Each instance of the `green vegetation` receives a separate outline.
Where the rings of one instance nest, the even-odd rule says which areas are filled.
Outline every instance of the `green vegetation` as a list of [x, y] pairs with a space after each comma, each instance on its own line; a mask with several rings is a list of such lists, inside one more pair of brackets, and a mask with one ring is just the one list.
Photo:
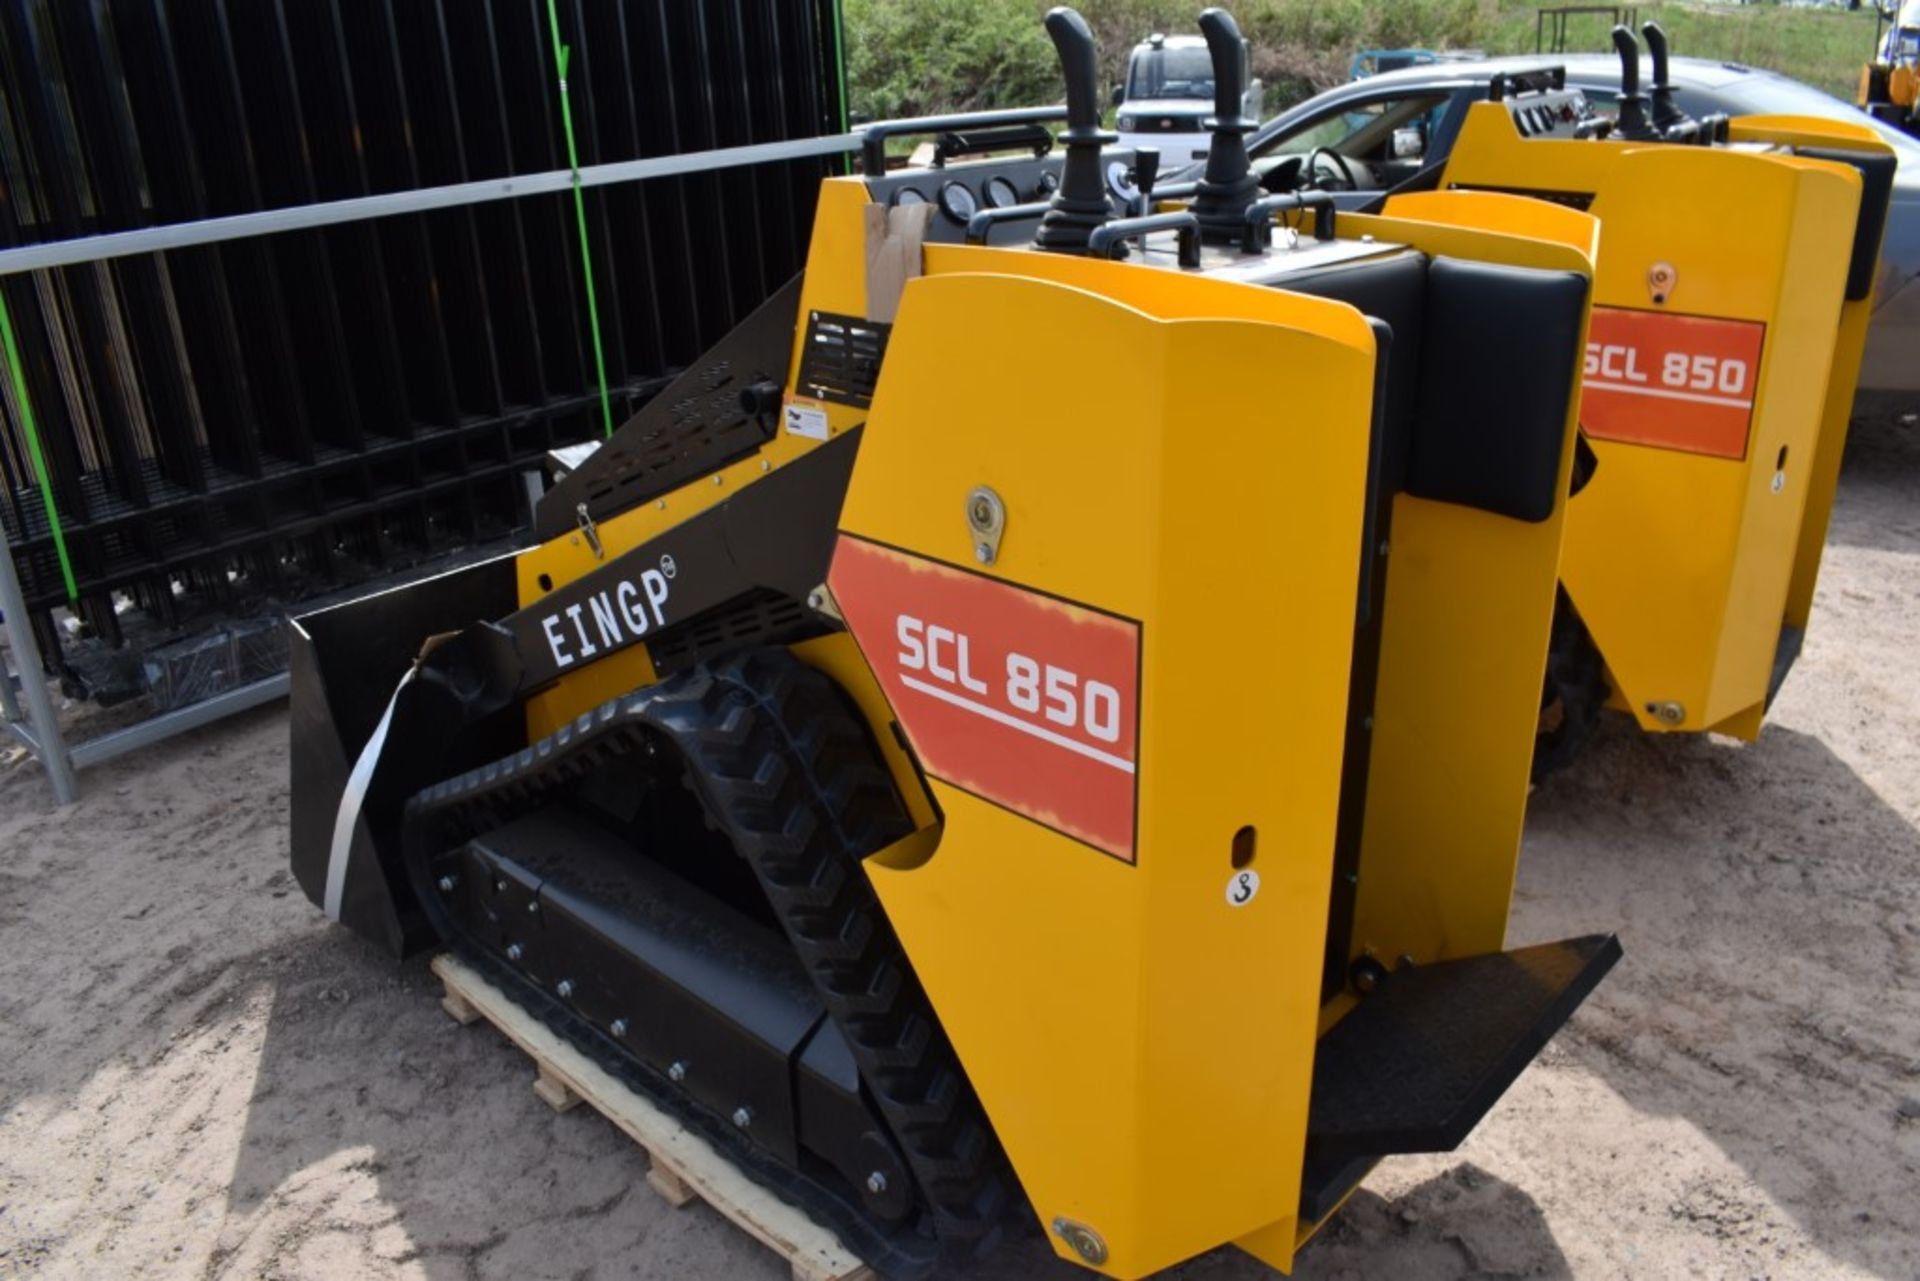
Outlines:
[[[1058, 101], [1060, 90], [1052, 50], [1038, 22], [1047, 0], [844, 0], [854, 109], [873, 118]], [[1230, 0], [1230, 6], [1254, 45], [1255, 70], [1267, 84], [1270, 109], [1343, 81], [1353, 52], [1368, 47], [1478, 48], [1490, 53], [1530, 52], [1534, 48], [1537, 4], [1516, 0]], [[1874, 37], [1872, 12], [1801, 8], [1775, 4], [1641, 3], [1641, 18], [1661, 21], [1680, 53], [1771, 67], [1849, 100]], [[1096, 31], [1109, 81], [1119, 80], [1130, 47], [1150, 30], [1191, 31], [1204, 0], [1081, 0], [1079, 7]], [[1579, 16], [1569, 22], [1569, 51], [1598, 51], [1606, 46], [1604, 20]]]

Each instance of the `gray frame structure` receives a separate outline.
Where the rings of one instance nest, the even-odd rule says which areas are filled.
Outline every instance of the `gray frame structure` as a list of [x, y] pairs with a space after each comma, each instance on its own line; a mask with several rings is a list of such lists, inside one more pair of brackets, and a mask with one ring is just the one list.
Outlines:
[[[298, 206], [33, 245], [0, 251], [0, 277], [187, 247], [219, 244], [274, 234], [567, 191], [576, 187], [593, 187], [710, 172], [765, 163], [860, 152], [863, 132], [708, 150]], [[0, 730], [31, 753], [46, 769], [56, 803], [64, 806], [78, 799], [77, 771], [286, 695], [289, 677], [283, 673], [99, 736], [69, 744], [60, 728], [38, 641], [34, 635], [6, 531], [0, 526], [0, 614], [9, 619], [8, 635], [20, 689], [16, 697], [13, 676], [0, 667]]]

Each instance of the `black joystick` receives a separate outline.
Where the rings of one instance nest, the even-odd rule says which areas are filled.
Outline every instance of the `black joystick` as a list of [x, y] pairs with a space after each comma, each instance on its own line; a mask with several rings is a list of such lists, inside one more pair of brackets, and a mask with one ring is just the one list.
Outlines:
[[1118, 139], [1116, 134], [1101, 129], [1096, 48], [1090, 27], [1077, 11], [1063, 6], [1049, 10], [1044, 23], [1060, 59], [1067, 90], [1068, 128], [1058, 136], [1066, 148], [1061, 181], [1035, 236], [1036, 246], [1060, 252], [1085, 253], [1091, 233], [1111, 218], [1100, 157], [1101, 147]]
[[1212, 135], [1204, 176], [1199, 180], [1191, 208], [1200, 223], [1202, 238], [1210, 242], [1236, 242], [1245, 231], [1245, 212], [1260, 190], [1259, 178], [1253, 173], [1243, 136], [1258, 127], [1258, 121], [1242, 114], [1251, 71], [1248, 47], [1232, 15], [1215, 6], [1202, 12], [1198, 21], [1210, 52], [1215, 85], [1215, 115], [1204, 122]]
[[1623, 24], [1613, 27], [1612, 40], [1621, 62], [1621, 91], [1617, 104], [1617, 118], [1612, 136], [1621, 140], [1640, 141], [1655, 139], [1658, 135], [1648, 121], [1646, 111], [1647, 100], [1640, 92], [1639, 68], [1640, 47], [1631, 30]]
[[1691, 117], [1674, 105], [1672, 88], [1669, 77], [1669, 44], [1664, 30], [1656, 22], [1647, 22], [1642, 28], [1652, 63], [1652, 80], [1649, 87], [1651, 98], [1651, 125], [1658, 134], [1665, 135], [1677, 125], [1691, 123]]
[[1144, 216], [1151, 212], [1153, 189], [1157, 181], [1161, 156], [1159, 149], [1151, 147], [1140, 147], [1135, 149], [1135, 162], [1131, 173], [1132, 185], [1139, 193], [1135, 201], [1136, 207], [1132, 212], [1137, 216]]

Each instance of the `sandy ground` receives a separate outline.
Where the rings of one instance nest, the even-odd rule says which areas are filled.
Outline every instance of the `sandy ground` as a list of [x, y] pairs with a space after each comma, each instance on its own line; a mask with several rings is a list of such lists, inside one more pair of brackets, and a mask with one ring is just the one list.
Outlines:
[[[1515, 943], [1615, 927], [1628, 958], [1458, 1153], [1388, 1162], [1298, 1263], [1303, 1278], [1513, 1276], [1920, 1277], [1920, 526], [1920, 426], [1878, 423], [1857, 430], [1809, 647], [1757, 746], [1641, 736], [1622, 723], [1606, 727], [1579, 769], [1535, 794], [1511, 931]], [[286, 871], [287, 717], [269, 708], [89, 774], [80, 806], [54, 813], [36, 767], [0, 755], [0, 1277], [785, 1277], [785, 1268], [703, 1205], [671, 1211], [643, 1186], [644, 1158], [589, 1109], [556, 1116], [531, 1094], [528, 1063], [493, 1031], [452, 1025], [422, 964], [401, 968], [320, 919]], [[992, 1276], [1072, 1277], [1029, 1240], [1000, 1256]], [[1211, 1281], [1267, 1275], [1247, 1257], [1221, 1250], [1177, 1272]]]

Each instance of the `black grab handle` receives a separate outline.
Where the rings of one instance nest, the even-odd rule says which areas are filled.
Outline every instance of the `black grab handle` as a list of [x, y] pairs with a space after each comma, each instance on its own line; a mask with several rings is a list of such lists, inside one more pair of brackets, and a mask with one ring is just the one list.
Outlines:
[[862, 136], [862, 172], [869, 177], [882, 176], [886, 170], [886, 142], [892, 137], [925, 134], [938, 134], [959, 130], [971, 130], [1068, 119], [1068, 109], [1061, 106], [1040, 107], [910, 118], [876, 122], [866, 127]]
[[1042, 217], [1052, 207], [1049, 201], [1038, 202], [979, 210], [969, 220], [966, 230], [966, 240], [968, 244], [983, 245], [987, 243], [992, 227], [1002, 222], [1010, 222]]
[[1180, 211], [1111, 221], [1095, 229], [1089, 237], [1087, 248], [1091, 257], [1112, 259], [1119, 256], [1125, 241], [1142, 238], [1158, 231], [1175, 230], [1178, 234], [1178, 262], [1182, 267], [1197, 268], [1201, 264], [1199, 220], [1192, 213]]
[[1295, 209], [1312, 209], [1314, 213], [1314, 238], [1320, 241], [1330, 241], [1336, 238], [1337, 207], [1330, 193], [1322, 191], [1277, 194], [1257, 200], [1247, 208], [1241, 247], [1243, 253], [1254, 254], [1261, 252], [1270, 242], [1272, 227], [1271, 214]]

